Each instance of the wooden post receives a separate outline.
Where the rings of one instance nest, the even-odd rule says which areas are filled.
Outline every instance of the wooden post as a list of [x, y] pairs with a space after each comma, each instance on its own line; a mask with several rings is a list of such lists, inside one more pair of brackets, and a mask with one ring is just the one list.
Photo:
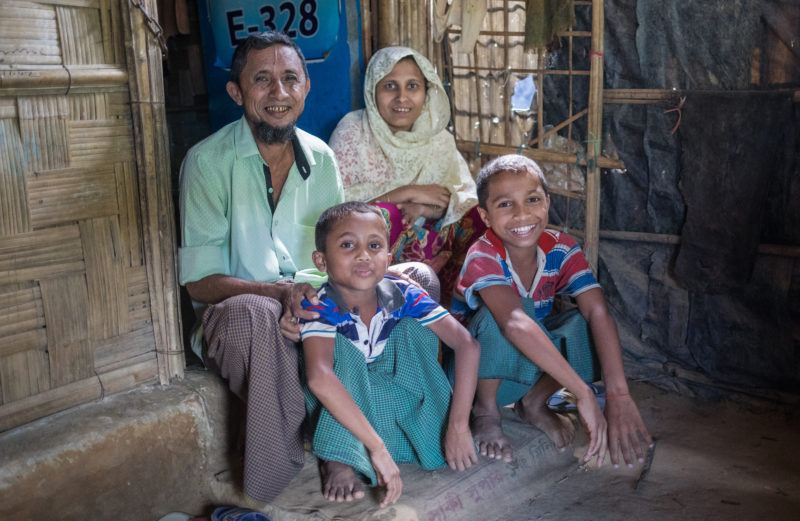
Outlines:
[[400, 41], [399, 33], [400, 27], [398, 13], [398, 0], [378, 0], [378, 48], [382, 48], [388, 46], [399, 45]]
[[589, 90], [587, 151], [586, 208], [586, 216], [584, 250], [587, 259], [596, 275], [597, 269], [599, 246], [600, 179], [600, 168], [598, 162], [601, 151], [602, 121], [603, 87], [604, 16], [603, 0], [592, 0], [592, 42], [590, 56], [590, 83]]
[[[120, 0], [124, 7], [126, 40], [129, 44], [127, 54], [132, 117], [136, 146], [136, 156], [140, 191], [147, 274], [160, 384], [167, 384], [171, 378], [182, 378], [185, 363], [182, 343], [177, 276], [177, 252], [172, 197], [168, 139], [165, 114], [161, 48], [155, 36], [150, 30], [141, 11], [131, 6], [127, 0]], [[157, 14], [156, 0], [142, 1], [145, 10], [154, 18]]]

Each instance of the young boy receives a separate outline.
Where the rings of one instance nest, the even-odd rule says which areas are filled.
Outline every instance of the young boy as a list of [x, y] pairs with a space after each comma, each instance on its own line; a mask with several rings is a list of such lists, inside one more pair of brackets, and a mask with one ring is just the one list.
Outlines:
[[[430, 470], [447, 464], [460, 471], [478, 461], [468, 423], [477, 377], [479, 345], [463, 326], [415, 285], [387, 274], [390, 256], [386, 223], [377, 207], [353, 201], [332, 207], [320, 216], [316, 226], [314, 264], [328, 275], [328, 282], [319, 289], [319, 305], [303, 301], [304, 308], [320, 313], [318, 320], [304, 322], [301, 331], [307, 380], [306, 401], [313, 433], [313, 451], [322, 461], [323, 494], [331, 501], [349, 501], [365, 496], [360, 476], [365, 476], [371, 484], [387, 487], [381, 507], [394, 503], [403, 491], [397, 462], [417, 463]], [[437, 359], [438, 345], [437, 337], [455, 349], [455, 383], [453, 393]]]
[[[573, 440], [575, 429], [568, 417], [551, 412], [545, 401], [562, 386], [577, 398], [577, 411], [588, 432], [589, 443], [584, 462], [596, 455], [598, 467], [603, 463], [607, 446], [613, 466], [617, 466], [621, 456], [630, 467], [636, 457], [641, 462], [646, 451], [642, 440], [651, 445], [652, 440], [629, 393], [623, 370], [620, 344], [615, 322], [608, 309], [601, 290], [579, 246], [567, 235], [546, 229], [550, 201], [543, 173], [536, 163], [520, 155], [508, 155], [494, 159], [483, 167], [477, 179], [479, 213], [489, 229], [470, 249], [458, 280], [453, 306], [454, 315], [469, 323], [469, 329], [482, 346], [477, 389], [471, 425], [480, 453], [491, 458], [512, 461], [512, 449], [502, 430], [498, 406], [512, 405], [522, 419], [545, 432], [561, 451]], [[604, 417], [592, 389], [585, 383], [595, 380], [590, 338], [594, 343], [607, 391]], [[556, 293], [574, 297], [579, 312], [549, 317]]]

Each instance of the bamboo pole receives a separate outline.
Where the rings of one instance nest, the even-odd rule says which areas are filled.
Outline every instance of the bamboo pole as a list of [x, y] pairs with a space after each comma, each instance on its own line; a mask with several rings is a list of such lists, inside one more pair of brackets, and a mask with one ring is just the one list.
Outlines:
[[[585, 158], [578, 158], [577, 154], [572, 154], [555, 151], [546, 150], [539, 148], [523, 148], [520, 153], [537, 161], [545, 162], [566, 163], [577, 164], [583, 166], [587, 165]], [[512, 153], [517, 153], [518, 148], [513, 146], [480, 143], [480, 148], [482, 153], [490, 155], [502, 155]], [[597, 161], [598, 167], [604, 169], [625, 169], [624, 161], [598, 156]], [[456, 141], [458, 149], [464, 153], [474, 152], [475, 143], [471, 141], [461, 140]]]
[[378, 48], [395, 45], [399, 45], [399, 29], [398, 4], [398, 0], [378, 0]]
[[[130, 42], [128, 57], [131, 98], [142, 213], [145, 254], [160, 384], [166, 384], [173, 378], [182, 378], [184, 361], [181, 337], [177, 275], [177, 252], [171, 190], [171, 179], [165, 116], [161, 50], [155, 37], [149, 30], [141, 12], [124, 3], [123, 18], [126, 41]], [[157, 13], [156, 0], [146, 0], [143, 8], [153, 16]]]
[[37, 95], [52, 94], [64, 95], [68, 89], [70, 93], [77, 92], [95, 92], [99, 89], [106, 90], [126, 86], [128, 82], [128, 75], [126, 70], [118, 68], [100, 68], [60, 67], [56, 69], [24, 70], [0, 70], [0, 96], [30, 95], [34, 93]]
[[590, 56], [591, 71], [590, 75], [587, 147], [586, 216], [584, 250], [588, 261], [596, 274], [599, 249], [600, 176], [600, 165], [598, 164], [600, 157], [602, 129], [603, 77], [604, 29], [604, 13], [603, 0], [594, 0], [592, 4], [592, 40]]

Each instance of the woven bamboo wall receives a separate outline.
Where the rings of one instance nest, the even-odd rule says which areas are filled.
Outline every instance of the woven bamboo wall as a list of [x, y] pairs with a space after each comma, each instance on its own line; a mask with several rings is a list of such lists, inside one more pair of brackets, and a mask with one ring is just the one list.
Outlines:
[[[142, 383], [165, 382], [182, 371], [174, 261], [174, 239], [165, 130], [154, 129], [163, 119], [163, 87], [159, 91], [160, 51], [140, 12], [124, 0], [68, 0], [53, 2], [0, 1], [0, 430]], [[145, 9], [155, 14], [155, 2], [143, 2]]]

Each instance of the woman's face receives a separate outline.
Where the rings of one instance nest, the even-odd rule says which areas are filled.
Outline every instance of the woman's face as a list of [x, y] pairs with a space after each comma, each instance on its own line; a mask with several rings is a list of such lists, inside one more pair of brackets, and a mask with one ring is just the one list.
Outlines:
[[425, 100], [426, 93], [424, 76], [413, 58], [404, 58], [397, 63], [389, 74], [383, 77], [376, 86], [375, 101], [380, 114], [393, 133], [401, 130], [410, 131], [414, 123], [421, 113]]

